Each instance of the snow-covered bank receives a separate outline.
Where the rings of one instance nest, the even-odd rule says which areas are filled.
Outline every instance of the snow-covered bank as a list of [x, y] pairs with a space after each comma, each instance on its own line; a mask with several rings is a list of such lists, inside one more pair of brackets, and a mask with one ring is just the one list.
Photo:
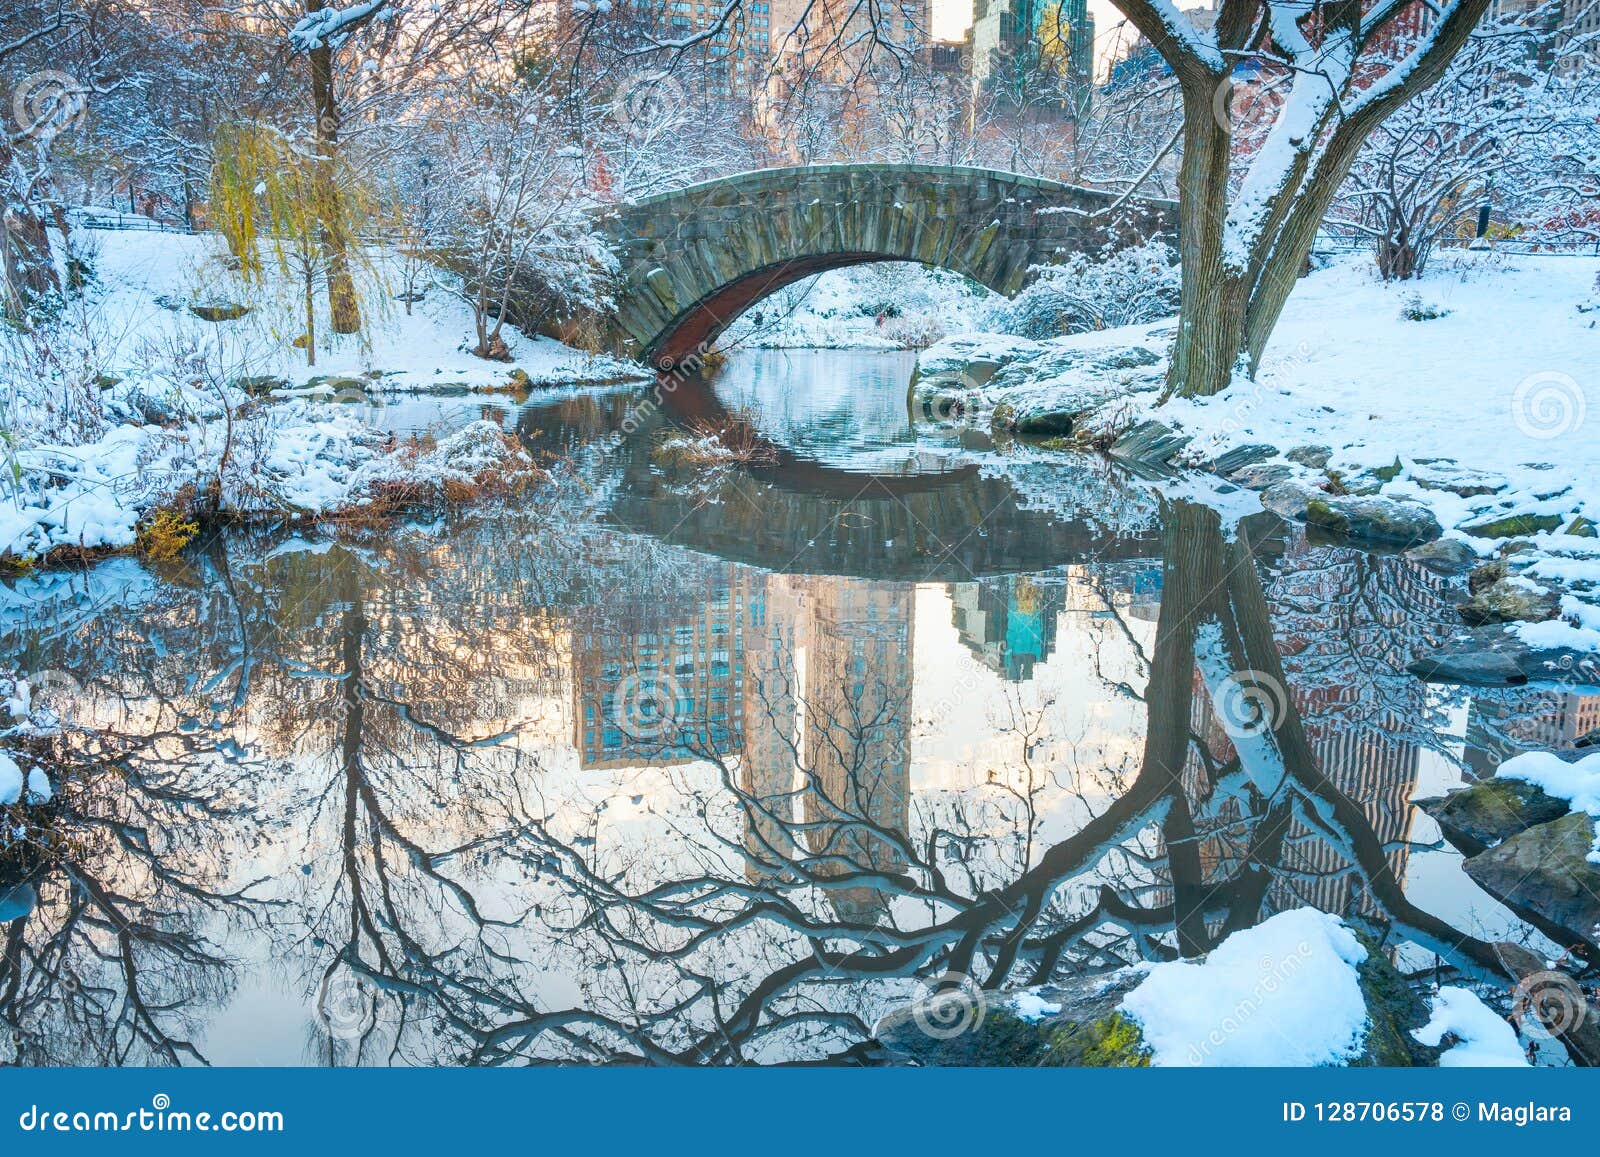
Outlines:
[[1510, 579], [1564, 590], [1557, 619], [1515, 627], [1532, 646], [1600, 650], [1600, 469], [1600, 331], [1593, 308], [1600, 258], [1470, 253], [1439, 260], [1420, 282], [1384, 284], [1363, 254], [1345, 258], [1301, 280], [1291, 297], [1255, 382], [1240, 379], [1216, 397], [1158, 403], [1164, 362], [1115, 369], [1118, 354], [1135, 348], [1165, 355], [1172, 325], [1126, 327], [1045, 342], [971, 335], [928, 350], [922, 364], [929, 386], [962, 398], [967, 420], [1035, 414], [1105, 440], [1150, 418], [1172, 429], [1176, 464], [1206, 466], [1230, 450], [1253, 445], [1252, 479], [1298, 480], [1331, 493], [1370, 494], [1420, 504], [1432, 512], [1446, 534], [1485, 559], [1513, 539], [1527, 545], [1509, 558]]
[[[82, 321], [102, 373], [138, 378], [154, 350], [182, 348], [204, 353], [236, 377], [276, 379], [293, 388], [317, 379], [360, 378], [370, 391], [417, 391], [443, 387], [498, 388], [646, 380], [650, 373], [635, 363], [578, 350], [546, 337], [529, 338], [508, 326], [502, 331], [513, 359], [507, 363], [472, 356], [473, 327], [470, 309], [441, 283], [423, 283], [421, 300], [408, 305], [399, 298], [404, 280], [399, 259], [382, 253], [373, 259], [378, 276], [366, 282], [362, 305], [369, 319], [366, 333], [342, 338], [321, 329], [315, 365], [284, 336], [297, 328], [300, 319], [274, 287], [247, 294], [226, 268], [225, 247], [218, 236], [133, 231], [94, 233], [96, 285], [90, 289]], [[191, 303], [224, 301], [248, 305], [251, 311], [233, 320], [205, 321], [189, 311]]]
[[1131, 966], [1098, 974], [1070, 975], [1040, 986], [976, 998], [968, 991], [946, 987], [883, 1017], [873, 1034], [891, 1058], [927, 1065], [991, 1065], [1143, 1067], [1526, 1065], [1516, 1028], [1472, 990], [1455, 986], [1432, 991], [1406, 980], [1375, 940], [1364, 938], [1337, 916], [1311, 908], [1280, 910], [1253, 926], [1233, 931], [1200, 957]]
[[140, 538], [160, 511], [170, 520], [152, 549], [165, 553], [201, 519], [316, 518], [426, 507], [519, 487], [538, 474], [525, 452], [496, 426], [482, 421], [439, 441], [400, 441], [368, 424], [362, 405], [341, 405], [385, 392], [453, 388], [505, 390], [543, 385], [628, 381], [648, 376], [640, 367], [505, 330], [513, 362], [489, 362], [466, 353], [473, 332], [468, 307], [436, 285], [407, 314], [384, 277], [369, 281], [363, 305], [369, 324], [360, 336], [319, 338], [315, 366], [285, 333], [290, 311], [266, 288], [249, 293], [227, 269], [222, 242], [213, 236], [131, 231], [95, 234], [94, 282], [46, 325], [8, 333], [0, 348], [0, 426], [8, 474], [0, 498], [0, 564], [13, 568], [52, 558], [78, 558], [153, 543]]
[[14, 493], [0, 504], [0, 561], [13, 565], [125, 549], [140, 543], [140, 530], [158, 511], [171, 511], [185, 524], [193, 516], [235, 520], [384, 515], [519, 488], [538, 475], [528, 454], [495, 424], [480, 420], [434, 444], [382, 435], [351, 416], [327, 413], [328, 408], [292, 402], [167, 426], [127, 424], [113, 426], [101, 439], [77, 446], [48, 445], [15, 452], [20, 476]]

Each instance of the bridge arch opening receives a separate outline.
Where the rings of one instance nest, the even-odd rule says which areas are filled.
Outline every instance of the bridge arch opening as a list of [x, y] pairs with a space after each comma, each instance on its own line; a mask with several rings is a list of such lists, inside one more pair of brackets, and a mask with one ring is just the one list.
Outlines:
[[[923, 266], [896, 255], [852, 252], [819, 255], [757, 269], [727, 283], [680, 315], [668, 328], [662, 331], [656, 344], [646, 351], [646, 359], [661, 370], [670, 369], [684, 361], [711, 348], [720, 336], [748, 311], [789, 287], [825, 272], [871, 265], [896, 266]], [[927, 268], [944, 268], [930, 263]], [[972, 283], [979, 291], [985, 287]]]

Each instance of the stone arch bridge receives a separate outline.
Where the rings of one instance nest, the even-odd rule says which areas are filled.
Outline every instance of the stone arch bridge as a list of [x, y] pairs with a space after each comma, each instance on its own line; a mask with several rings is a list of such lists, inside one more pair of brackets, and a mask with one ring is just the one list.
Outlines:
[[620, 262], [621, 283], [606, 339], [612, 350], [669, 370], [706, 351], [724, 328], [755, 302], [792, 282], [826, 270], [875, 261], [912, 261], [952, 270], [1009, 297], [1027, 283], [1032, 268], [1077, 252], [1095, 252], [1176, 228], [1176, 209], [1173, 202], [1144, 200], [1117, 205], [1115, 195], [1021, 175], [976, 168], [905, 164], [839, 164], [759, 170], [606, 208], [601, 223]]

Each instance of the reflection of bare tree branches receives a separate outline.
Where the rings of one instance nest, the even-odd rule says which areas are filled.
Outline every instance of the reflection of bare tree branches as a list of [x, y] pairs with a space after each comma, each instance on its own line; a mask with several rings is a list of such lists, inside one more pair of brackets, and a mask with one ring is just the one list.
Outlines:
[[[985, 765], [960, 784], [914, 785], [914, 747], [945, 721], [920, 719], [914, 701], [915, 589], [907, 584], [758, 574], [605, 533], [592, 519], [516, 511], [459, 520], [447, 538], [413, 532], [249, 551], [219, 544], [160, 597], [56, 635], [54, 645], [126, 695], [116, 732], [139, 741], [83, 740], [68, 853], [42, 870], [37, 911], [5, 927], [0, 1016], [23, 1033], [27, 1059], [62, 1059], [61, 1042], [107, 1041], [95, 1060], [200, 1060], [198, 1025], [231, 988], [227, 935], [262, 937], [319, 1014], [310, 1052], [321, 1062], [734, 1064], [800, 1060], [871, 1061], [871, 1024], [920, 986], [954, 970], [991, 989], [1201, 952], [1278, 908], [1311, 900], [1472, 972], [1499, 970], [1488, 949], [1409, 901], [1400, 888], [1408, 835], [1351, 793], [1322, 729], [1375, 720], [1319, 693], [1340, 681], [1341, 645], [1323, 632], [1378, 630], [1410, 597], [1400, 572], [1315, 552], [1272, 563], [1262, 586], [1263, 529], [1248, 521], [1226, 542], [1216, 513], [1182, 502], [1165, 508], [1157, 622], [1129, 616], [1116, 563], [1086, 563], [1082, 583], [1103, 605], [1086, 634], [1099, 644], [1083, 683], [1144, 714], [1142, 742], [1131, 754], [1062, 728], [1058, 692], [1012, 683], [990, 700]], [[699, 692], [654, 735], [608, 751], [572, 743], [611, 685], [577, 658], [611, 635], [633, 638], [635, 673], [675, 629], [672, 610], [713, 586], [741, 634], [740, 660], [720, 659], [742, 698], [725, 705]], [[1229, 674], [1250, 669], [1290, 690], [1264, 729], [1224, 734], [1216, 704]], [[1309, 583], [1355, 593], [1350, 618], [1313, 630]], [[1397, 680], [1375, 691], [1387, 717], [1417, 707]], [[189, 630], [191, 645], [155, 655], [132, 641]], [[244, 737], [274, 759], [243, 757]]]
[[[38, 897], [32, 911], [0, 929], [0, 1022], [9, 1030], [14, 1063], [106, 1065], [204, 1062], [194, 1038], [204, 1009], [225, 997], [235, 971], [217, 937], [216, 920], [257, 922], [271, 909], [256, 880], [228, 883], [226, 844], [254, 827], [234, 780], [253, 767], [210, 739], [187, 731], [163, 708], [136, 734], [129, 725], [142, 714], [136, 707], [124, 716], [118, 735], [71, 726], [58, 738], [52, 761], [63, 786], [52, 826], [53, 842], [21, 865], [21, 880]], [[16, 871], [0, 866], [0, 878]]]

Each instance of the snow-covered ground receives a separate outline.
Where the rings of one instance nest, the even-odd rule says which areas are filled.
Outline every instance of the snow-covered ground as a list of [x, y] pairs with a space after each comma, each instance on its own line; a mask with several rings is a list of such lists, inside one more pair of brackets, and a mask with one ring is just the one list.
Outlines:
[[[233, 376], [277, 377], [297, 385], [317, 377], [372, 377], [371, 390], [424, 390], [443, 386], [504, 387], [511, 384], [513, 370], [523, 371], [532, 385], [619, 381], [649, 377], [636, 363], [580, 351], [547, 338], [528, 338], [507, 325], [502, 332], [513, 357], [511, 362], [486, 361], [469, 353], [474, 337], [470, 309], [442, 285], [423, 280], [423, 300], [412, 304], [410, 313], [398, 298], [403, 279], [397, 258], [376, 258], [377, 278], [362, 278], [363, 307], [369, 318], [367, 333], [346, 338], [331, 334], [322, 318], [315, 366], [289, 340], [301, 327], [296, 291], [270, 274], [267, 289], [248, 292], [224, 266], [225, 246], [215, 234], [96, 231], [98, 287], [91, 291], [82, 321], [105, 373], [136, 376], [154, 351], [180, 347], [210, 350], [217, 364], [236, 371]], [[229, 300], [251, 305], [251, 313], [232, 321], [208, 322], [191, 315], [186, 306], [192, 300]]]
[[1430, 1023], [1412, 1033], [1422, 1044], [1438, 1047], [1449, 1036], [1456, 1040], [1440, 1057], [1440, 1067], [1527, 1067], [1528, 1063], [1515, 1031], [1510, 1024], [1491, 1009], [1472, 991], [1458, 986], [1444, 986], [1433, 996]]
[[1201, 962], [1175, 961], [1152, 965], [1148, 976], [1123, 999], [1121, 1009], [1140, 1023], [1156, 1066], [1314, 1066], [1346, 1063], [1363, 1052], [1368, 1018], [1356, 968], [1367, 958], [1367, 951], [1336, 916], [1308, 908], [1280, 912], [1255, 927], [1233, 932]]
[[[1121, 1001], [1120, 1010], [1138, 1022], [1157, 1066], [1320, 1066], [1345, 1064], [1359, 1057], [1366, 1047], [1370, 1018], [1358, 971], [1369, 952], [1337, 916], [1306, 907], [1279, 912], [1260, 924], [1231, 933], [1201, 961], [1175, 961], [1148, 965], [1148, 975]], [[1445, 986], [1432, 996], [1432, 1020], [1413, 1033], [1420, 1043], [1436, 1048], [1448, 1040], [1440, 1065], [1525, 1067], [1527, 1062], [1514, 1028], [1469, 989]], [[1034, 999], [1028, 1011], [1055, 1011]]]
[[972, 388], [983, 409], [1004, 403], [1017, 412], [1081, 404], [1087, 384], [1097, 409], [1079, 424], [1124, 427], [1151, 417], [1192, 438], [1182, 458], [1199, 466], [1232, 447], [1263, 442], [1283, 452], [1313, 445], [1329, 449], [1326, 467], [1294, 469], [1312, 483], [1335, 471], [1345, 483], [1429, 506], [1447, 532], [1487, 558], [1505, 539], [1473, 531], [1515, 514], [1542, 519], [1549, 528], [1516, 535], [1534, 544], [1523, 574], [1529, 581], [1558, 583], [1568, 591], [1561, 620], [1516, 628], [1535, 645], [1600, 649], [1600, 539], [1590, 536], [1600, 510], [1600, 258], [1566, 256], [1508, 256], [1490, 252], [1441, 256], [1419, 282], [1384, 284], [1366, 254], [1344, 257], [1296, 285], [1255, 382], [1240, 379], [1218, 396], [1157, 404], [1164, 363], [1107, 371], [1114, 354], [1137, 346], [1165, 355], [1171, 322], [1084, 334], [1042, 343], [973, 334], [924, 354], [924, 370], [975, 356], [1016, 367]]

